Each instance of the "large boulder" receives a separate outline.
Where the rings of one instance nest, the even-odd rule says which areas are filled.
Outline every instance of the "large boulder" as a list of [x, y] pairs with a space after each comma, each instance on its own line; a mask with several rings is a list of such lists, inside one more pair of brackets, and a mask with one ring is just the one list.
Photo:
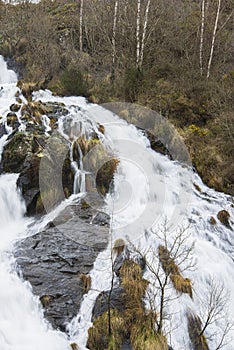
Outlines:
[[[47, 195], [46, 202], [52, 202], [51, 208], [59, 203], [64, 198], [70, 196], [73, 192], [73, 185], [74, 177], [70, 162], [69, 151], [69, 144], [60, 134], [54, 135], [53, 140], [47, 148], [49, 138], [44, 132], [43, 127], [32, 123], [28, 123], [25, 132], [16, 131], [9, 135], [7, 142], [4, 148], [2, 156], [1, 168], [1, 172], [20, 173], [17, 184], [21, 191], [26, 203], [27, 209], [27, 213], [31, 215], [36, 214], [40, 214], [45, 211], [41, 197], [39, 178], [41, 162], [43, 158], [44, 172], [46, 163], [47, 177], [43, 180], [49, 184], [48, 177], [53, 178], [57, 185], [61, 179], [63, 190], [58, 193], [55, 191], [44, 189]], [[47, 156], [47, 165], [45, 160]]]
[[7, 143], [4, 148], [2, 155], [2, 159], [1, 166], [3, 172], [15, 173], [19, 173], [23, 170], [24, 166], [24, 162], [27, 156], [32, 153], [32, 147], [31, 142], [32, 138], [31, 136], [21, 132], [17, 131], [12, 134], [8, 137]]
[[96, 215], [98, 211], [89, 207], [84, 208], [83, 201], [82, 203], [67, 208], [52, 222], [42, 231], [17, 243], [15, 252], [15, 256], [23, 276], [23, 278], [30, 282], [33, 292], [39, 297], [44, 308], [45, 316], [50, 322], [55, 329], [59, 329], [65, 331], [66, 325], [78, 313], [83, 296], [87, 291], [86, 281], [90, 281], [88, 275], [99, 252], [107, 246], [109, 235], [109, 229], [108, 225], [98, 225], [90, 224], [90, 219]]

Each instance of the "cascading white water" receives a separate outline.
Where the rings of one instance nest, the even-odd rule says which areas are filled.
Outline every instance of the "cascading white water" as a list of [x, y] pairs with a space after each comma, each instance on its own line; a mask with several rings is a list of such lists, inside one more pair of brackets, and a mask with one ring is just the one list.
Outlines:
[[[88, 130], [88, 124], [94, 126], [101, 122], [105, 128], [104, 145], [114, 151], [120, 162], [115, 178], [114, 194], [108, 196], [106, 209], [113, 218], [111, 234], [113, 240], [120, 237], [129, 239], [142, 250], [150, 246], [158, 246], [158, 239], [150, 232], [152, 228], [157, 229], [166, 217], [176, 228], [180, 223], [186, 226], [190, 223], [189, 230], [191, 234], [190, 240], [195, 242], [194, 257], [197, 261], [197, 269], [185, 275], [193, 280], [194, 296], [193, 302], [186, 294], [173, 302], [172, 328], [170, 342], [174, 350], [190, 349], [185, 314], [188, 307], [193, 310], [198, 311], [209, 287], [209, 277], [214, 275], [217, 280], [222, 281], [226, 289], [230, 294], [230, 300], [234, 301], [233, 244], [233, 232], [220, 223], [213, 227], [209, 222], [209, 218], [216, 215], [222, 209], [228, 210], [232, 218], [234, 214], [229, 196], [214, 191], [206, 187], [192, 170], [168, 159], [150, 149], [148, 140], [135, 128], [103, 108], [87, 104], [84, 98], [76, 97], [55, 97], [48, 91], [39, 91], [34, 94], [35, 100], [61, 102], [66, 105], [72, 119], [78, 123], [74, 128], [84, 124], [84, 130]], [[43, 319], [41, 310], [27, 283], [21, 282], [14, 269], [14, 261], [11, 253], [14, 240], [29, 234], [27, 229], [28, 221], [23, 216], [25, 209], [15, 186], [17, 175], [1, 175], [0, 180], [0, 217], [4, 224], [0, 230], [1, 243], [0, 248], [1, 259], [0, 302], [3, 306], [0, 310], [0, 350], [29, 350], [34, 349], [57, 350], [69, 348], [69, 342], [75, 341], [81, 350], [86, 349], [87, 331], [91, 324], [91, 315], [96, 296], [102, 291], [110, 289], [111, 271], [110, 246], [99, 255], [90, 274], [92, 279], [92, 289], [84, 298], [79, 313], [68, 326], [70, 339], [58, 332], [52, 330]], [[16, 89], [15, 82], [9, 78], [4, 61], [2, 59], [0, 67], [6, 77], [7, 85], [2, 79], [3, 93], [0, 102], [1, 112], [3, 116], [13, 102]], [[229, 306], [229, 316], [233, 317], [234, 309], [233, 301]], [[218, 325], [214, 324], [212, 329], [217, 335], [220, 331]], [[223, 348], [227, 350], [233, 350], [232, 341]], [[201, 187], [201, 193], [194, 188], [193, 181]], [[210, 349], [215, 350], [215, 343], [210, 342]], [[5, 141], [5, 135], [0, 141], [0, 148]], [[144, 277], [152, 278], [147, 270]], [[36, 231], [39, 227], [36, 223], [32, 228]], [[77, 130], [71, 138], [79, 136]], [[60, 131], [64, 132], [61, 124]]]
[[[42, 310], [39, 306], [39, 301], [32, 293], [29, 284], [21, 280], [16, 271], [15, 262], [12, 252], [15, 240], [28, 235], [28, 226], [32, 221], [24, 217], [25, 210], [25, 206], [16, 187], [17, 174], [5, 174], [0, 176], [0, 350], [29, 350], [33, 349], [38, 350], [46, 349], [51, 350], [62, 350], [69, 349], [69, 344], [65, 336], [61, 333], [52, 330], [50, 325], [44, 320]], [[9, 107], [15, 100], [16, 84], [17, 78], [15, 73], [8, 71], [1, 55], [0, 58], [0, 81], [2, 86], [0, 100], [0, 112], [4, 117]], [[5, 134], [0, 140], [0, 145], [3, 147], [6, 140]]]
[[[225, 209], [233, 216], [233, 206], [229, 196], [214, 191], [205, 186], [197, 174], [193, 173], [192, 169], [171, 161], [166, 157], [152, 151], [149, 146], [149, 141], [135, 128], [111, 113], [98, 106], [82, 105], [85, 115], [97, 123], [103, 124], [105, 128], [105, 135], [104, 144], [113, 150], [120, 162], [115, 178], [115, 193], [107, 198], [107, 209], [113, 218], [112, 235], [113, 240], [120, 237], [129, 239], [143, 251], [152, 246], [158, 247], [159, 241], [151, 232], [151, 228], [156, 229], [167, 219], [172, 226], [170, 234], [180, 225], [187, 227], [190, 234], [190, 243], [195, 242], [194, 255], [197, 265], [196, 270], [187, 272], [186, 276], [193, 281], [194, 296], [193, 301], [186, 295], [173, 302], [168, 308], [168, 312], [172, 315], [170, 323], [165, 326], [172, 328], [170, 334], [171, 344], [174, 350], [189, 349], [190, 345], [187, 328], [186, 311], [190, 309], [203, 315], [202, 303], [207, 295], [211, 278], [223, 283], [230, 296], [230, 301], [227, 305], [229, 312], [229, 317], [231, 321], [234, 310], [233, 302], [234, 297], [233, 248], [233, 238], [232, 231], [219, 223], [214, 227], [208, 222], [211, 216], [215, 217], [220, 210]], [[71, 337], [82, 349], [86, 349], [87, 331], [91, 324], [91, 313], [98, 291], [110, 289], [111, 272], [110, 248], [98, 256], [91, 273], [92, 281], [92, 290], [85, 296], [79, 313], [68, 327]], [[215, 340], [221, 337], [221, 331], [218, 325], [214, 323], [207, 335], [216, 334], [216, 339], [208, 344], [211, 350], [215, 349]], [[53, 97], [55, 101], [64, 102], [68, 108], [74, 103], [74, 99]], [[35, 99], [50, 100], [50, 94], [42, 92], [35, 93]], [[232, 340], [223, 349], [233, 350]], [[195, 189], [194, 182], [201, 188], [201, 192]], [[150, 273], [146, 271], [145, 277], [151, 279]]]

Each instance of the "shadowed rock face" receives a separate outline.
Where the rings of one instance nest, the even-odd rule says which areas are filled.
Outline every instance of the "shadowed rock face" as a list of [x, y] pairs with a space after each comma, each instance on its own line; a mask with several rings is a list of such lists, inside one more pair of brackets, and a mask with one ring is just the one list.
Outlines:
[[[109, 218], [103, 213], [97, 211], [89, 207], [83, 209], [84, 205], [80, 204], [66, 208], [53, 223], [50, 223], [43, 231], [38, 233], [19, 242], [16, 247], [15, 257], [22, 273], [24, 279], [31, 283], [33, 292], [39, 297], [44, 308], [45, 316], [50, 322], [54, 328], [66, 331], [66, 325], [78, 313], [83, 296], [87, 292], [82, 279], [82, 275], [88, 275], [99, 252], [105, 248], [108, 242], [109, 228]], [[95, 224], [90, 224], [90, 222], [95, 216]], [[102, 219], [105, 215], [105, 221]]]

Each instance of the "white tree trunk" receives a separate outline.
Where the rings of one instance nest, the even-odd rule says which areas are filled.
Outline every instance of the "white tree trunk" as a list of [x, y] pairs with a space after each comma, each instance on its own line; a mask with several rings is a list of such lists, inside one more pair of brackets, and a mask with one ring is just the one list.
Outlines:
[[116, 57], [116, 36], [117, 22], [117, 18], [119, 2], [118, 0], [115, 1], [114, 16], [113, 26], [112, 41], [112, 77], [114, 78], [115, 71]]
[[201, 77], [203, 74], [203, 51], [204, 37], [205, 19], [205, 0], [202, 0], [201, 9], [201, 25], [200, 42], [200, 48], [199, 52], [200, 64], [200, 71]]
[[140, 56], [140, 22], [141, 6], [141, 0], [137, 0], [137, 18], [136, 35], [136, 46], [137, 44], [136, 53], [136, 67], [139, 68]]
[[83, 12], [84, 0], [80, 0], [80, 21], [79, 25], [80, 23], [79, 30], [79, 46], [81, 53], [83, 50]]
[[221, 0], [218, 0], [218, 4], [216, 16], [214, 27], [212, 38], [211, 48], [209, 58], [207, 69], [207, 78], [209, 78], [210, 74], [210, 70], [213, 57], [214, 47], [216, 36], [217, 28], [219, 19], [221, 3]]
[[151, 0], [148, 0], [145, 12], [144, 24], [143, 29], [141, 44], [140, 56], [139, 67], [141, 69], [143, 63], [144, 53], [145, 42], [146, 34], [148, 23], [148, 17], [150, 5]]

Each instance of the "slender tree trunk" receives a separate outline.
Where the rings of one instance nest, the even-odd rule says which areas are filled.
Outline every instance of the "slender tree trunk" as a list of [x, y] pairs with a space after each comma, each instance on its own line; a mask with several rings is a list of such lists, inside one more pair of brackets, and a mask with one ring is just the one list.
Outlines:
[[136, 46], [137, 44], [136, 53], [136, 68], [139, 69], [140, 57], [140, 20], [141, 4], [141, 0], [137, 0], [137, 17], [136, 34]]
[[113, 26], [112, 41], [112, 82], [114, 81], [115, 77], [116, 59], [116, 38], [117, 20], [118, 9], [119, 1], [117, 0], [115, 1], [114, 16]]
[[211, 77], [210, 76], [210, 70], [213, 57], [214, 47], [216, 36], [217, 29], [218, 25], [219, 17], [220, 14], [221, 0], [218, 0], [218, 4], [216, 16], [213, 32], [212, 39], [210, 54], [207, 69], [207, 78]]
[[151, 0], [148, 0], [145, 12], [144, 24], [143, 29], [141, 44], [140, 57], [139, 66], [140, 70], [142, 67], [144, 55], [144, 51], [145, 43], [146, 34], [148, 23], [148, 17], [150, 5]]
[[200, 42], [200, 48], [199, 52], [200, 64], [200, 71], [201, 77], [203, 74], [203, 52], [204, 36], [205, 18], [205, 0], [202, 0], [201, 9], [201, 25]]
[[79, 46], [81, 53], [83, 50], [83, 12], [84, 0], [80, 0], [80, 21], [79, 25], [80, 23], [79, 30]]

